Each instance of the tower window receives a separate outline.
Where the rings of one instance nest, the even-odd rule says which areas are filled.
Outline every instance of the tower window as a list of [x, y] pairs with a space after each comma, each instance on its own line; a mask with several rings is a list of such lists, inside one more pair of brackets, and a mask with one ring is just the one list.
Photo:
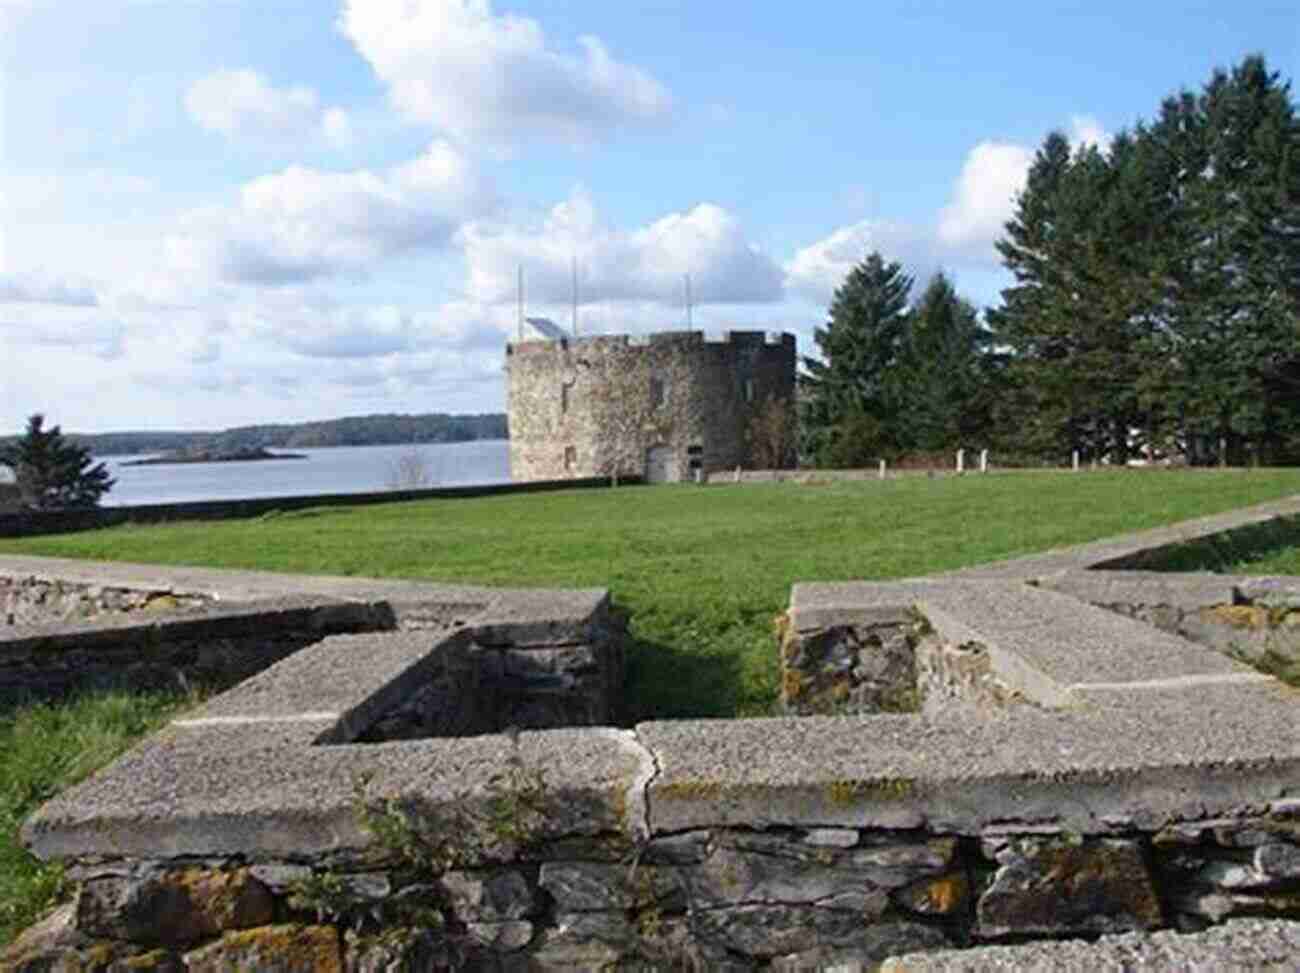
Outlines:
[[746, 403], [753, 403], [755, 391], [754, 382], [752, 378], [746, 378], [743, 385], [744, 399]]
[[650, 401], [651, 407], [657, 408], [663, 405], [666, 398], [666, 390], [664, 381], [660, 378], [656, 377], [652, 377], [650, 381]]
[[562, 415], [568, 412], [570, 403], [570, 386], [567, 384], [562, 384], [561, 389], [560, 407]]
[[566, 446], [564, 453], [564, 466], [566, 471], [572, 471], [576, 463], [576, 448], [573, 446]]

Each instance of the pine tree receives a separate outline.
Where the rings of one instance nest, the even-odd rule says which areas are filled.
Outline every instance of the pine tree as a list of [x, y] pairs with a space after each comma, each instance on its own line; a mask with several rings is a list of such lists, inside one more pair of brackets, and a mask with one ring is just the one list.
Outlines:
[[959, 296], [949, 278], [941, 272], [933, 277], [909, 314], [896, 383], [901, 385], [907, 406], [897, 418], [897, 437], [905, 449], [931, 452], [958, 448], [986, 438], [993, 373], [988, 331], [981, 324], [974, 306]]
[[906, 329], [907, 304], [912, 282], [897, 262], [888, 262], [874, 252], [852, 269], [833, 297], [826, 326], [815, 330], [814, 335], [822, 360], [804, 356], [801, 397], [802, 455], [822, 465], [861, 465], [882, 450], [892, 450], [896, 446], [885, 433], [889, 420], [900, 412], [900, 390], [889, 372], [898, 361]]
[[0, 447], [0, 464], [12, 468], [23, 506], [36, 510], [52, 510], [95, 506], [113, 484], [103, 463], [95, 464], [87, 450], [64, 439], [57, 425], [48, 430], [43, 429], [44, 417], [35, 413], [29, 419], [25, 435]]
[[1084, 455], [1126, 460], [1136, 431], [1148, 427], [1149, 394], [1141, 378], [1152, 353], [1157, 289], [1152, 282], [1150, 228], [1154, 194], [1143, 186], [1141, 164], [1133, 138], [1122, 132], [1106, 155], [1093, 146], [1072, 154], [1064, 135], [1052, 132], [1038, 152], [1005, 237], [996, 244], [1017, 283], [1003, 292], [1004, 306], [988, 314], [999, 343], [1011, 348], [1011, 391], [1000, 404], [999, 425], [1017, 430], [1023, 446], [1034, 452], [1061, 455], [1077, 449]]
[[1300, 310], [1300, 128], [1287, 84], [1282, 84], [1260, 56], [1250, 56], [1230, 72], [1216, 71], [1198, 95], [1186, 90], [1166, 100], [1148, 135], [1151, 151], [1163, 158], [1166, 213], [1160, 227], [1166, 259], [1165, 299], [1169, 399], [1192, 458], [1242, 461], [1249, 457], [1280, 458], [1300, 431], [1300, 388], [1296, 388]]

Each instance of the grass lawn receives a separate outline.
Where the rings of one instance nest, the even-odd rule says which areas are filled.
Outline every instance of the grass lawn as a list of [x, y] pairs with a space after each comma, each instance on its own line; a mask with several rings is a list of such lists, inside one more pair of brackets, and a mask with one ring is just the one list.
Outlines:
[[771, 626], [795, 581], [905, 577], [969, 565], [1177, 521], [1300, 492], [1300, 470], [1237, 472], [1117, 471], [1079, 474], [1029, 473], [817, 485], [653, 486], [299, 511], [250, 520], [118, 528], [52, 537], [0, 541], [0, 551], [150, 562], [524, 586], [607, 586], [632, 619], [627, 718], [764, 714], [776, 698], [777, 668]]
[[[785, 607], [793, 581], [914, 577], [1224, 511], [1300, 492], [1300, 471], [1204, 472], [1117, 471], [1080, 474], [1031, 473], [820, 485], [658, 486], [311, 510], [239, 521], [116, 528], [61, 536], [0, 541], [0, 552], [521, 586], [606, 586], [631, 617], [627, 719], [770, 713], [776, 696], [777, 672], [772, 620]], [[186, 703], [174, 695], [108, 695], [0, 712], [0, 945], [53, 901], [62, 880], [58, 867], [37, 865], [17, 844], [18, 824], [39, 803], [103, 763]]]

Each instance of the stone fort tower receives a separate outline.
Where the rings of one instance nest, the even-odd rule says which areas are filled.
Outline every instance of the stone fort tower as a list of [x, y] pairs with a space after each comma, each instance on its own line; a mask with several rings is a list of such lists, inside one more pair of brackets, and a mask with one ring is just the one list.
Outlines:
[[696, 474], [753, 466], [748, 433], [751, 421], [772, 397], [792, 404], [795, 391], [796, 347], [794, 335], [732, 330], [716, 341], [694, 331], [522, 341], [506, 345], [511, 477], [516, 481], [612, 475], [641, 475], [651, 482], [692, 480]]

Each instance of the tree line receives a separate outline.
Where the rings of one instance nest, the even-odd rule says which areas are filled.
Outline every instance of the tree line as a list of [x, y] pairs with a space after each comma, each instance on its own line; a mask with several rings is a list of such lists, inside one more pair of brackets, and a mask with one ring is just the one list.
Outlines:
[[501, 413], [463, 415], [434, 413], [430, 414], [377, 414], [303, 423], [264, 424], [230, 428], [222, 431], [183, 432], [163, 431], [129, 431], [95, 434], [66, 433], [67, 440], [99, 456], [199, 449], [221, 452], [257, 448], [313, 448], [318, 447], [456, 442], [508, 438], [507, 417]]
[[1078, 451], [1081, 457], [1121, 463], [1138, 453], [1181, 457], [1192, 463], [1293, 463], [1300, 459], [1300, 128], [1289, 86], [1256, 55], [1229, 70], [1216, 70], [1200, 91], [1183, 90], [1163, 101], [1155, 118], [1118, 133], [1108, 147], [1071, 147], [1063, 133], [1051, 132], [1039, 148], [997, 248], [1014, 281], [982, 318], [941, 273], [916, 298], [900, 265], [874, 253], [853, 269], [833, 297], [826, 325], [814, 333], [822, 358], [805, 358], [800, 390], [801, 456], [815, 465], [852, 466], [928, 451], [981, 447], [1050, 463]]

